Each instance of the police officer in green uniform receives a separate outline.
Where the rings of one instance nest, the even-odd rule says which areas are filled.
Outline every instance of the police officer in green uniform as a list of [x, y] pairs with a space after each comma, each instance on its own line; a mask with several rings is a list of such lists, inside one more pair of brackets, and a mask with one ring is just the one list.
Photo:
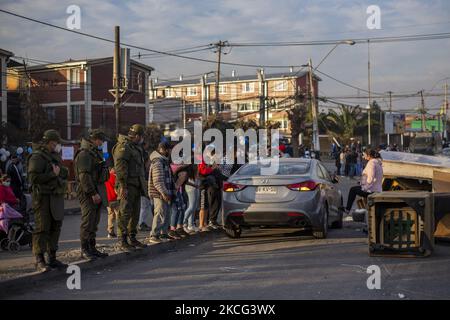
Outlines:
[[[33, 151], [28, 161], [28, 177], [32, 190], [32, 205], [35, 217], [35, 227], [33, 233], [33, 253], [37, 259], [35, 264], [37, 271], [44, 272], [52, 268], [62, 269], [68, 266], [56, 259], [56, 252], [58, 248], [58, 242], [63, 221], [64, 215], [64, 196], [67, 187], [68, 169], [62, 165], [62, 160], [59, 153], [61, 150], [61, 138], [59, 134], [56, 130], [47, 130], [44, 133], [41, 144], [33, 144]], [[48, 253], [48, 264], [46, 263], [44, 253]]]
[[100, 218], [101, 206], [107, 202], [104, 183], [108, 180], [109, 172], [103, 159], [102, 148], [103, 143], [106, 139], [104, 132], [99, 129], [94, 129], [89, 134], [89, 138], [81, 140], [80, 148], [75, 155], [74, 163], [74, 167], [77, 185], [77, 195], [80, 202], [81, 211], [82, 215], [80, 229], [81, 251], [81, 256], [89, 260], [93, 260], [99, 257], [103, 258], [109, 255], [100, 251], [96, 247], [96, 234]]
[[147, 187], [145, 179], [145, 166], [144, 151], [142, 146], [144, 141], [144, 126], [135, 123], [129, 130], [128, 136], [119, 135], [117, 143], [112, 150], [115, 165], [116, 177], [116, 185], [119, 203], [118, 228], [119, 246], [121, 250], [128, 252], [138, 249], [146, 246], [136, 239], [140, 208], [140, 196], [147, 196]]

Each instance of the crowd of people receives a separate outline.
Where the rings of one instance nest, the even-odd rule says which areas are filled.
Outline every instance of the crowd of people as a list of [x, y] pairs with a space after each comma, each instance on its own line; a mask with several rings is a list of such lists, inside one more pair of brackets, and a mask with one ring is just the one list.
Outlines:
[[[103, 158], [102, 147], [107, 138], [101, 129], [91, 130], [87, 137], [81, 139], [80, 146], [74, 157], [73, 163], [81, 214], [80, 233], [81, 257], [90, 260], [108, 256], [96, 247], [96, 240], [102, 205], [107, 208], [108, 216], [107, 232], [108, 238], [117, 239], [117, 249], [127, 252], [142, 249], [149, 243], [158, 243], [185, 238], [198, 232], [207, 232], [219, 228], [218, 218], [221, 209], [222, 185], [239, 167], [236, 151], [231, 164], [212, 152], [211, 159], [195, 158], [195, 145], [190, 157], [180, 154], [182, 161], [174, 162], [171, 158], [173, 145], [163, 138], [155, 150], [150, 150], [144, 142], [145, 130], [141, 124], [131, 126], [127, 135], [119, 135], [108, 162]], [[35, 222], [32, 245], [36, 268], [41, 273], [53, 268], [63, 268], [65, 264], [55, 258], [64, 215], [64, 197], [67, 186], [68, 168], [63, 166], [60, 153], [62, 139], [56, 130], [47, 130], [43, 135], [41, 142], [33, 144], [30, 149], [17, 148], [13, 154], [0, 150], [1, 164], [0, 171], [0, 202], [16, 206], [20, 203], [26, 189], [25, 176], [27, 176], [32, 198]], [[382, 167], [379, 152], [369, 149], [362, 150], [360, 142], [353, 142], [342, 149], [334, 145], [332, 153], [336, 160], [337, 173], [351, 176], [362, 175], [360, 185], [351, 188], [346, 207], [349, 211], [357, 195], [364, 196], [381, 191]], [[292, 157], [292, 146], [281, 142], [278, 152], [280, 157]], [[301, 157], [320, 159], [319, 154], [301, 146]], [[138, 232], [149, 233], [145, 241], [141, 242], [136, 237]], [[196, 146], [202, 150], [207, 146]]]
[[[148, 194], [140, 196], [140, 210], [137, 229], [142, 232], [150, 231], [148, 239], [149, 243], [159, 243], [171, 240], [177, 240], [198, 232], [210, 231], [218, 228], [218, 217], [221, 207], [221, 184], [240, 167], [235, 160], [233, 164], [227, 164], [221, 159], [207, 163], [202, 159], [186, 159], [181, 163], [176, 164], [171, 161], [170, 155], [173, 146], [168, 141], [162, 141], [154, 151], [143, 157], [147, 159], [144, 166]], [[112, 162], [110, 168], [110, 176], [106, 184], [108, 199], [108, 238], [119, 237], [120, 246], [126, 250], [130, 249], [124, 236], [126, 232], [123, 228], [116, 234], [115, 224], [120, 206], [116, 187], [117, 173]], [[117, 230], [121, 228], [118, 223]], [[140, 246], [137, 242], [133, 241], [136, 245]], [[120, 161], [119, 157], [113, 158]]]

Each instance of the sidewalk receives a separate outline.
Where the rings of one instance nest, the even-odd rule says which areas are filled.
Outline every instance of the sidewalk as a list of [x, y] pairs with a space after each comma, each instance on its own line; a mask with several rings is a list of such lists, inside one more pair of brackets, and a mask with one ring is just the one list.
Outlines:
[[[81, 219], [81, 213], [78, 200], [66, 200], [65, 207], [65, 215], [61, 232], [59, 244], [58, 258], [67, 263], [71, 263], [80, 260], [80, 248], [79, 231]], [[22, 247], [19, 252], [0, 251], [0, 281], [16, 277], [21, 274], [34, 272], [34, 258], [30, 247]], [[114, 246], [118, 239], [107, 239], [107, 214], [106, 210], [102, 210], [97, 235], [97, 241], [98, 247], [102, 248], [105, 252], [112, 253], [116, 252]], [[148, 231], [143, 233], [138, 233], [138, 239], [142, 240], [150, 235]]]

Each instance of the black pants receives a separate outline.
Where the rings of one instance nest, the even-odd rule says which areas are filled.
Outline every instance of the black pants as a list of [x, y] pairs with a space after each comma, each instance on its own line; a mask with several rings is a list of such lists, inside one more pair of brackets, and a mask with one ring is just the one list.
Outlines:
[[340, 164], [336, 164], [336, 169], [337, 169], [336, 173], [339, 177], [341, 174], [341, 164], [339, 163]]
[[351, 188], [349, 192], [347, 204], [346, 208], [348, 211], [351, 210], [353, 203], [357, 195], [366, 198], [371, 193], [366, 192], [361, 189], [361, 186], [355, 186]]
[[220, 188], [216, 188], [212, 186], [209, 186], [207, 190], [208, 208], [208, 214], [209, 222], [215, 224], [217, 224], [217, 220], [221, 207], [221, 198], [222, 194]]

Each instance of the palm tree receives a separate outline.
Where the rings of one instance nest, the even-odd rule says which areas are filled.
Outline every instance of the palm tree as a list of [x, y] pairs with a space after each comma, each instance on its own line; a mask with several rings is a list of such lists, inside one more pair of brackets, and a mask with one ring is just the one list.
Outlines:
[[354, 106], [340, 105], [339, 111], [330, 110], [325, 118], [326, 125], [331, 133], [342, 140], [346, 143], [355, 135], [356, 131], [364, 127], [364, 114], [362, 110], [359, 106]]

